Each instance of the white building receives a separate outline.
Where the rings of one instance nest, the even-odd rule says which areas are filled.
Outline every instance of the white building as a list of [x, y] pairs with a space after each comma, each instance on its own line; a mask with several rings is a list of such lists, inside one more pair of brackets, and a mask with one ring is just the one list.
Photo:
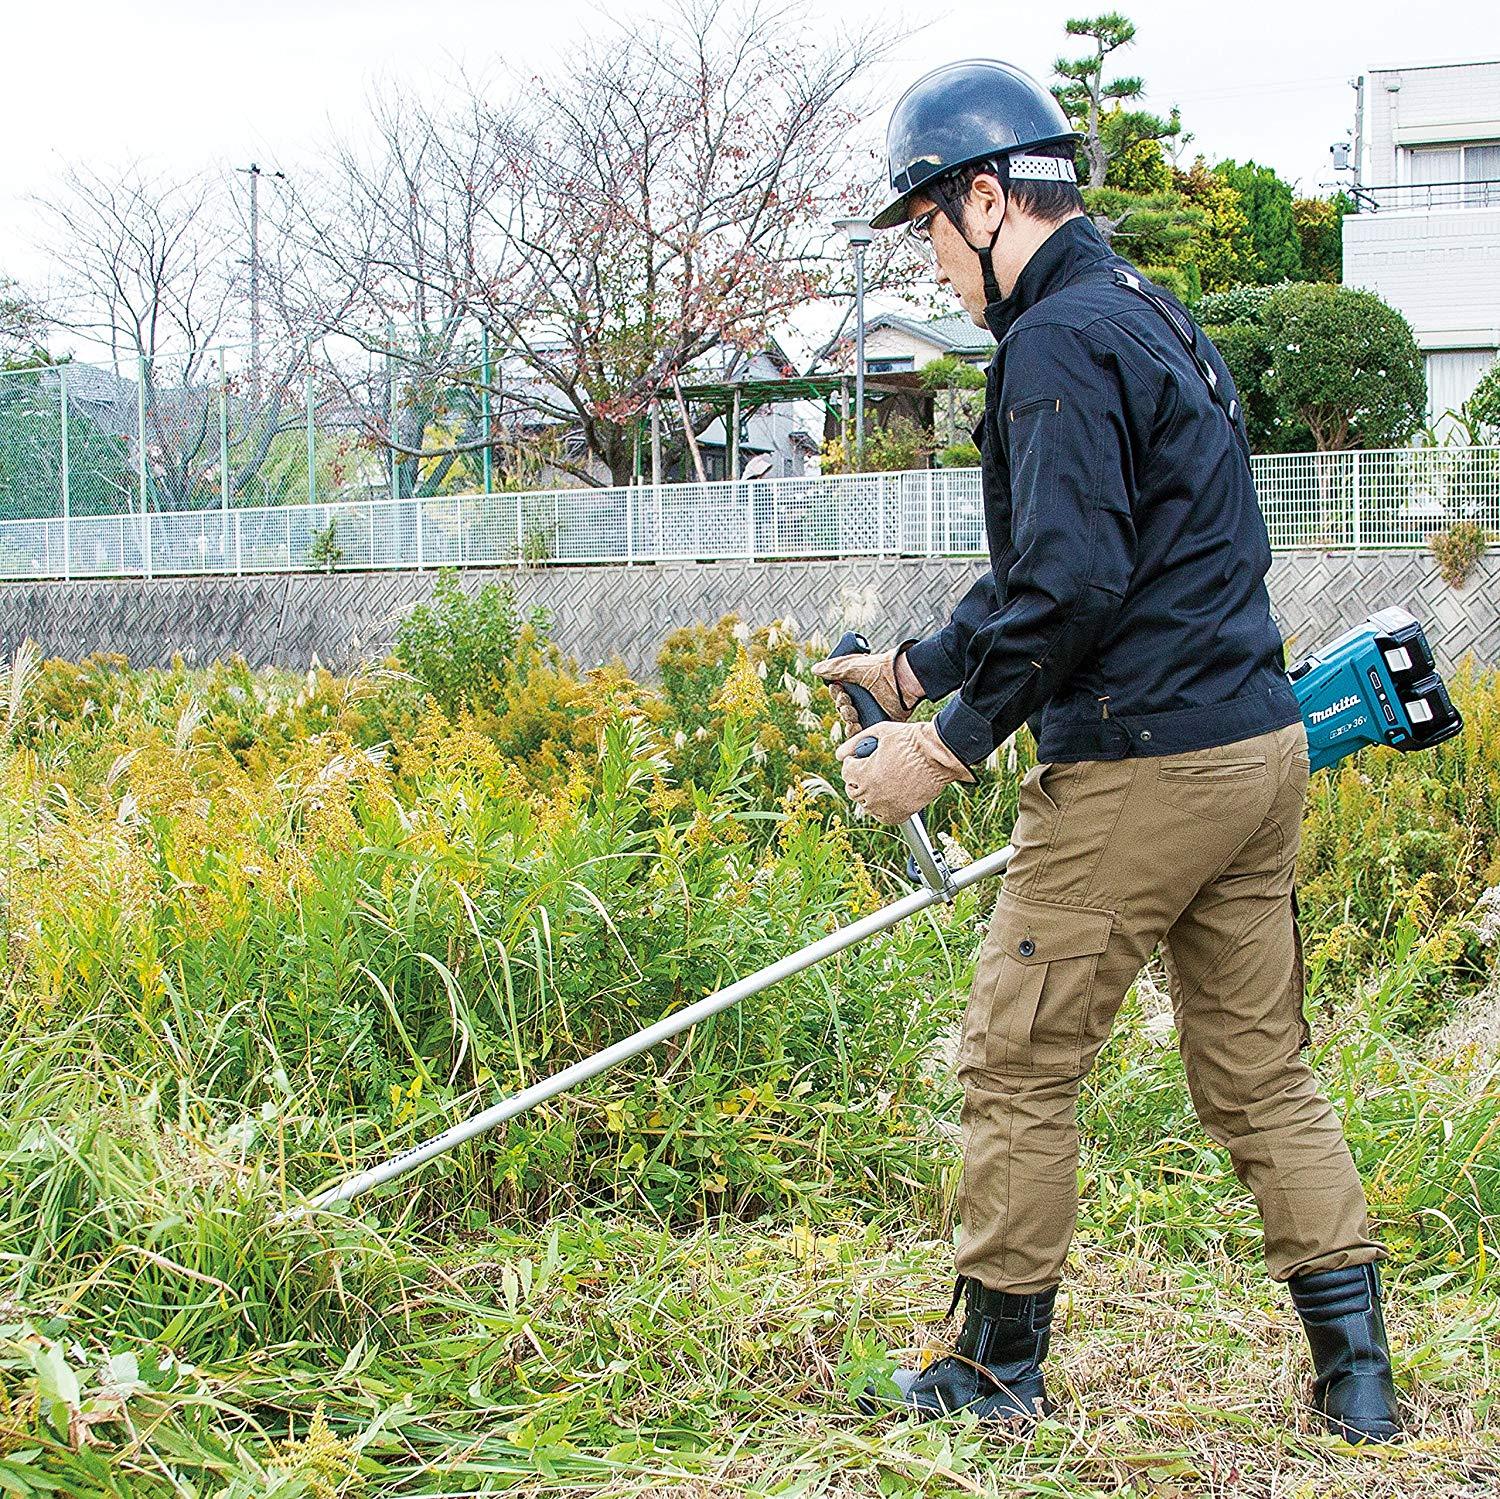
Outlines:
[[[742, 471], [760, 477], [803, 477], [819, 450], [819, 443], [810, 430], [816, 414], [801, 401], [781, 401], [748, 407], [742, 417], [739, 446]], [[773, 339], [747, 360], [740, 356], [734, 360], [735, 379], [748, 382], [776, 381], [793, 377], [797, 370]], [[721, 418], [713, 422], [697, 439], [709, 481], [730, 478], [731, 462], [727, 419]], [[708, 380], [724, 376], [726, 360], [721, 357], [715, 366], [704, 366], [694, 377]], [[681, 460], [682, 478], [694, 478], [686, 455]]]
[[914, 319], [894, 314], [881, 314], [868, 321], [866, 333], [866, 372], [872, 374], [913, 372], [939, 357], [954, 355], [966, 362], [982, 366], [988, 363], [995, 350], [995, 342], [988, 330], [979, 328], [963, 314], [949, 314], [925, 320]]
[[1500, 64], [1499, 60], [1372, 71], [1360, 80], [1354, 164], [1360, 208], [1343, 223], [1343, 273], [1345, 284], [1373, 291], [1405, 314], [1425, 355], [1431, 419], [1462, 406], [1500, 349]]

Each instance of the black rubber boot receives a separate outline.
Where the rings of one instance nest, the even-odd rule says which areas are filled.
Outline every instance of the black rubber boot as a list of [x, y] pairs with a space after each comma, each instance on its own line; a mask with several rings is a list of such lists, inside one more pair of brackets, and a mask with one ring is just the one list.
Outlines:
[[1322, 1414], [1330, 1432], [1353, 1444], [1390, 1441], [1400, 1434], [1401, 1426], [1381, 1305], [1378, 1271], [1373, 1263], [1295, 1277], [1288, 1282], [1293, 1301], [1306, 1329], [1316, 1374], [1311, 1404]]
[[[988, 1289], [975, 1280], [959, 1278], [949, 1315], [963, 1294], [966, 1299], [965, 1319], [953, 1353], [935, 1361], [919, 1373], [899, 1370], [892, 1376], [903, 1396], [903, 1410], [926, 1420], [969, 1408], [982, 1419], [1017, 1424], [1034, 1420], [1050, 1411], [1040, 1365], [1048, 1350], [1056, 1286], [1034, 1294], [1018, 1294]], [[893, 1409], [891, 1401], [868, 1392], [857, 1403], [866, 1414], [878, 1414]]]

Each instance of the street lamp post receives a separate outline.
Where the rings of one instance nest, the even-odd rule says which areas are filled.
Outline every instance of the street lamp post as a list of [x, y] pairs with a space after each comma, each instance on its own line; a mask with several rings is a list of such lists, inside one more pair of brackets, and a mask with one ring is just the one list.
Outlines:
[[865, 322], [864, 299], [864, 257], [866, 249], [873, 239], [873, 232], [868, 221], [858, 218], [846, 218], [835, 221], [835, 227], [843, 233], [854, 255], [855, 272], [856, 352], [855, 434], [855, 460], [857, 469], [863, 470], [865, 451]]

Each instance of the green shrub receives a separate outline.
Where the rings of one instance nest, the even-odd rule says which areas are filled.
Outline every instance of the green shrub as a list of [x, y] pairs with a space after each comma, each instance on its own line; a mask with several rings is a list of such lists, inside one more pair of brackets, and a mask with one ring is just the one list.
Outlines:
[[1194, 315], [1229, 367], [1243, 407], [1250, 446], [1257, 453], [1309, 451], [1315, 444], [1307, 423], [1284, 409], [1265, 384], [1273, 364], [1270, 336], [1264, 320], [1267, 304], [1276, 287], [1245, 285], [1203, 295], [1194, 306]]
[[[487, 583], [473, 596], [466, 592], [453, 573], [445, 571], [438, 576], [430, 604], [420, 604], [408, 612], [398, 625], [395, 646], [400, 661], [448, 711], [489, 702], [505, 686], [515, 666], [525, 622], [508, 583]], [[547, 624], [544, 610], [532, 613], [528, 624], [540, 636], [545, 636]]]
[[1307, 424], [1319, 450], [1397, 447], [1408, 441], [1422, 425], [1427, 396], [1424, 360], [1406, 318], [1374, 294], [1321, 282], [1279, 286], [1266, 301], [1263, 317], [1270, 353], [1270, 367], [1262, 380], [1265, 390], [1276, 400], [1283, 414]]
[[1229, 326], [1255, 327], [1261, 324], [1267, 301], [1275, 289], [1271, 286], [1253, 285], [1242, 285], [1206, 293], [1195, 302], [1192, 308], [1195, 317], [1201, 325], [1219, 328]]
[[1243, 286], [1202, 296], [1194, 306], [1195, 316], [1223, 355], [1241, 395], [1252, 449], [1260, 452], [1400, 446], [1421, 428], [1426, 402], [1425, 372], [1421, 355], [1405, 318], [1373, 294], [1324, 283], [1288, 282], [1275, 287]]
[[1266, 387], [1266, 380], [1272, 366], [1272, 356], [1267, 332], [1263, 326], [1245, 322], [1206, 326], [1205, 331], [1220, 353], [1233, 378], [1245, 416], [1247, 435], [1253, 452], [1305, 452], [1314, 446], [1312, 435], [1305, 422], [1287, 414]]
[[[867, 420], [863, 472], [904, 471], [924, 468], [935, 447], [933, 435], [906, 416], [899, 416], [888, 423]], [[836, 437], [824, 442], [820, 470], [825, 473], [851, 473], [857, 471], [855, 435], [852, 426], [847, 438]]]
[[1438, 565], [1445, 582], [1453, 589], [1462, 590], [1479, 560], [1487, 548], [1490, 537], [1488, 531], [1480, 523], [1469, 521], [1458, 521], [1442, 531], [1431, 534], [1428, 539], [1428, 546]]
[[1500, 442], [1500, 363], [1495, 363], [1481, 378], [1464, 408], [1465, 417], [1478, 429], [1485, 441]]
[[937, 456], [936, 461], [939, 467], [948, 468], [977, 467], [981, 460], [980, 450], [973, 442], [965, 441], [955, 443], [943, 449]]
[[309, 565], [314, 568], [320, 568], [328, 574], [344, 558], [344, 551], [337, 539], [337, 517], [330, 517], [326, 526], [314, 532], [308, 554]]

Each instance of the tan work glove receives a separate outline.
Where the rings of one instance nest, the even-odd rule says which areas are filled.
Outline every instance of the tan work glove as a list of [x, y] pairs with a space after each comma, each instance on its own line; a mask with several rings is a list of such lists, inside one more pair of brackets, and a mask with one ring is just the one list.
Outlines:
[[[841, 762], [844, 784], [854, 802], [876, 820], [897, 825], [930, 804], [946, 785], [956, 782], [972, 783], [975, 779], [968, 766], [945, 745], [932, 721], [915, 724], [887, 722], [858, 732], [837, 748], [836, 755]], [[878, 740], [878, 749], [863, 759], [855, 755], [856, 747], [872, 737]]]
[[812, 665], [811, 671], [827, 683], [840, 717], [850, 735], [859, 732], [861, 726], [851, 700], [838, 684], [850, 682], [869, 691], [889, 718], [899, 722], [906, 722], [925, 695], [921, 685], [905, 658], [906, 643], [892, 651], [825, 659]]

